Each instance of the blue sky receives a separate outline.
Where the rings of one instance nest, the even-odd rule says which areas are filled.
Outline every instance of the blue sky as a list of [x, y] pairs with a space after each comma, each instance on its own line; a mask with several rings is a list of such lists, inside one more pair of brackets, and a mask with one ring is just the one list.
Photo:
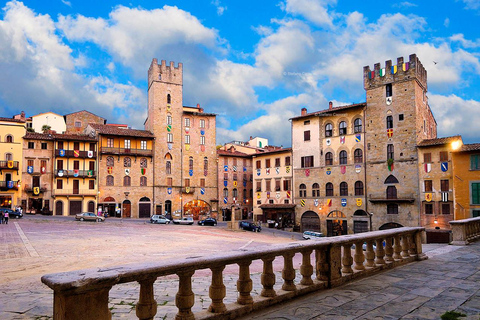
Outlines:
[[406, 1], [341, 0], [213, 1], [128, 1], [53, 0], [49, 1], [2, 2], [0, 17], [0, 98], [1, 116], [9, 117], [24, 110], [28, 116], [48, 111], [64, 114], [84, 109], [106, 118], [109, 123], [125, 123], [142, 130], [147, 111], [146, 84], [147, 71], [152, 58], [184, 63], [184, 105], [201, 105], [206, 111], [217, 113], [217, 145], [232, 140], [247, 140], [251, 136], [266, 137], [272, 145], [291, 146], [289, 118], [299, 115], [303, 106], [310, 112], [327, 108], [330, 100], [335, 106], [366, 101], [362, 78], [363, 66], [405, 57], [415, 52], [428, 72], [429, 102], [438, 124], [438, 137], [462, 134], [465, 143], [479, 142], [480, 112], [480, 0]]

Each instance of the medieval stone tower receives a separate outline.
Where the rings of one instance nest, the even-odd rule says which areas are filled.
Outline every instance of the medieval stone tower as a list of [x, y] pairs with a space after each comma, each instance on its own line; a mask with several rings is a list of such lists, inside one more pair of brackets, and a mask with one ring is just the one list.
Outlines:
[[369, 66], [364, 66], [364, 87], [366, 91], [367, 105], [365, 113], [365, 131], [367, 176], [366, 181], [366, 192], [368, 199], [367, 212], [373, 213], [374, 228], [394, 226], [418, 226], [420, 214], [419, 183], [417, 144], [422, 140], [436, 138], [436, 123], [429, 106], [427, 99], [427, 72], [415, 54], [411, 54], [407, 62], [401, 57], [397, 59], [397, 64], [393, 66], [391, 60], [385, 62], [385, 67], [381, 67], [380, 63], [375, 64], [372, 71]]
[[157, 213], [171, 212], [180, 209], [181, 183], [182, 154], [181, 156], [182, 134], [183, 94], [183, 71], [181, 62], [176, 68], [173, 61], [168, 67], [163, 59], [159, 65], [157, 59], [153, 59], [148, 71], [148, 117], [145, 123], [145, 129], [150, 131], [155, 135], [154, 151], [155, 149], [153, 165], [154, 165], [153, 176], [155, 211]]

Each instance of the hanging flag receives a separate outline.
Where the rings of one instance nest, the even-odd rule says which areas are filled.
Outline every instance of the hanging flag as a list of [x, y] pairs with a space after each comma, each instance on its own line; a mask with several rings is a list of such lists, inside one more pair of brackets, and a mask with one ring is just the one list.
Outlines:
[[397, 65], [393, 65], [391, 68], [391, 72], [392, 74], [396, 74], [398, 70], [398, 69]]
[[375, 71], [371, 71], [370, 73], [369, 71], [369, 79], [374, 79], [375, 75]]
[[340, 139], [340, 143], [343, 144], [345, 143], [345, 136], [341, 136]]
[[275, 196], [277, 200], [279, 200], [281, 195], [280, 196], [280, 192], [276, 192], [276, 196]]
[[257, 199], [260, 199], [261, 197], [261, 192], [257, 192]]
[[233, 172], [237, 172], [237, 166], [235, 165], [232, 167], [233, 171]]
[[190, 130], [190, 128], [189, 127], [185, 127], [185, 132], [188, 134]]
[[428, 202], [432, 201], [432, 193], [425, 193], [425, 200]]
[[317, 207], [318, 205], [318, 199], [314, 199], [314, 206]]
[[34, 195], [38, 195], [40, 192], [40, 188], [38, 187], [34, 187], [33, 189], [33, 193]]
[[228, 184], [228, 180], [224, 180], [224, 185], [226, 188]]
[[189, 175], [192, 176], [193, 176], [193, 171], [191, 168], [189, 171]]
[[27, 166], [27, 173], [32, 174], [33, 174], [34, 170], [33, 166]]
[[361, 165], [355, 165], [355, 171], [357, 174], [361, 172]]
[[113, 167], [109, 166], [108, 168], [107, 166], [107, 173], [110, 174], [113, 172]]
[[380, 69], [379, 73], [380, 77], [384, 77], [386, 73], [385, 70], [385, 68], [381, 68], [383, 69]]
[[141, 174], [144, 175], [145, 175], [146, 171], [146, 168], [141, 168]]
[[290, 166], [286, 166], [286, 173], [289, 173], [290, 171]]
[[185, 146], [185, 150], [188, 151], [190, 150], [190, 144], [186, 144]]
[[260, 176], [261, 174], [261, 169], [257, 169], [257, 176]]
[[305, 205], [305, 200], [303, 199], [301, 199], [300, 204], [303, 208]]
[[168, 143], [167, 145], [169, 150], [172, 150], [173, 146], [173, 144], [172, 143]]
[[172, 189], [170, 186], [168, 189], [167, 187], [167, 192], [169, 195], [172, 194]]
[[190, 193], [190, 187], [189, 186], [185, 188], [186, 193]]
[[280, 172], [280, 168], [278, 167], [275, 168], [276, 174], [279, 174]]
[[172, 128], [172, 126], [171, 125], [167, 125], [167, 132], [171, 132]]
[[332, 172], [330, 167], [327, 167], [326, 170], [326, 174], [328, 175], [332, 174], [330, 173]]
[[243, 181], [243, 186], [246, 187], [247, 185], [247, 181]]
[[341, 166], [341, 173], [344, 174], [346, 173], [346, 166]]
[[63, 170], [59, 169], [61, 170], [58, 170], [58, 176], [61, 177], [65, 174], [64, 173]]
[[14, 182], [12, 181], [7, 181], [7, 188], [12, 189], [14, 186]]
[[310, 174], [310, 169], [305, 169], [305, 175], [308, 177]]
[[448, 192], [442, 192], [442, 202], [448, 202]]
[[288, 199], [289, 198], [291, 197], [291, 191], [286, 191], [286, 195]]
[[393, 171], [394, 169], [394, 163], [393, 162], [391, 163], [387, 163], [388, 169], [389, 171]]
[[357, 206], [361, 207], [360, 206], [362, 205], [362, 199], [361, 198], [357, 198], [356, 201]]
[[205, 148], [206, 150], [205, 145], [201, 145], [201, 147], [200, 147], [202, 152], [205, 152]]
[[233, 181], [233, 186], [236, 187], [237, 187], [237, 181]]
[[171, 106], [169, 105], [167, 105], [167, 108], [166, 108], [169, 113], [171, 110]]
[[62, 157], [66, 156], [65, 155], [65, 150], [64, 149], [60, 149], [59, 151], [59, 155]]
[[205, 193], [205, 188], [201, 188], [200, 191], [203, 196]]
[[331, 144], [331, 139], [329, 138], [327, 138], [326, 141], [327, 146], [330, 146]]
[[88, 158], [92, 158], [93, 156], [93, 151], [87, 151], [87, 154]]
[[266, 193], [267, 199], [270, 199], [270, 191], [266, 191], [268, 192]]
[[342, 208], [343, 206], [344, 208], [347, 204], [347, 199], [346, 198], [342, 198], [341, 201]]
[[404, 62], [402, 68], [404, 72], [408, 71], [409, 69], [409, 62], [405, 62], [405, 64]]
[[425, 172], [428, 173], [431, 171], [431, 163], [426, 163], [424, 164]]
[[243, 167], [243, 172], [246, 172], [247, 170], [247, 168], [245, 167]]
[[205, 134], [205, 130], [201, 130], [200, 132], [202, 136], [203, 135]]
[[393, 134], [393, 129], [387, 129], [387, 136], [388, 138], [392, 138]]
[[224, 165], [224, 172], [228, 172], [228, 165]]
[[92, 177], [93, 175], [93, 170], [88, 170], [87, 173], [88, 177]]
[[386, 105], [388, 105], [388, 106], [392, 104], [393, 101], [392, 97], [386, 97]]
[[208, 172], [207, 170], [204, 170], [204, 176], [207, 176]]
[[270, 173], [270, 168], [266, 168], [266, 174], [269, 175]]
[[79, 175], [79, 170], [78, 169], [74, 169], [74, 175], [73, 173], [74, 177], [78, 177]]
[[356, 134], [355, 136], [355, 140], [357, 143], [361, 141], [361, 134]]
[[78, 158], [80, 154], [80, 151], [78, 150], [74, 150], [74, 157]]
[[327, 204], [330, 208], [332, 205], [332, 199], [327, 199]]
[[45, 174], [46, 170], [46, 167], [44, 166], [42, 166], [40, 170], [41, 174]]
[[441, 170], [444, 172], [448, 171], [448, 162], [442, 162], [441, 165]]
[[10, 161], [7, 161], [7, 167], [9, 168], [13, 168], [14, 162], [12, 160], [8, 160]]
[[226, 197], [224, 197], [224, 203], [227, 204], [228, 200], [228, 198]]

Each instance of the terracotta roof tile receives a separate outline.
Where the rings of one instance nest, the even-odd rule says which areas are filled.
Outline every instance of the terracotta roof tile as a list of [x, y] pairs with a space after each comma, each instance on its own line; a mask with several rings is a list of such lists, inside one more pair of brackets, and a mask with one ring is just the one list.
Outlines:
[[476, 143], [474, 144], [465, 144], [461, 147], [459, 151], [463, 151], [461, 152], [468, 151], [480, 151], [480, 143]]
[[53, 140], [54, 138], [55, 137], [51, 134], [48, 134], [32, 132], [27, 132], [23, 139], [38, 140]]
[[88, 124], [99, 133], [105, 135], [128, 136], [137, 137], [154, 138], [154, 135], [149, 131], [143, 130], [129, 129], [125, 129], [107, 125], [93, 124]]
[[305, 117], [316, 116], [320, 114], [325, 114], [348, 109], [360, 107], [365, 107], [367, 106], [366, 102], [362, 102], [364, 103], [353, 104], [344, 106], [333, 107], [332, 109], [327, 109], [314, 112], [310, 113], [307, 113], [306, 115], [302, 115], [295, 117], [289, 119], [299, 119]]
[[21, 123], [25, 123], [25, 120], [10, 118], [0, 117], [0, 121], [13, 122]]
[[457, 136], [446, 137], [431, 139], [427, 139], [420, 142], [417, 146], [419, 147], [434, 146], [447, 144], [457, 140], [461, 140], [462, 139], [460, 135], [455, 135]]

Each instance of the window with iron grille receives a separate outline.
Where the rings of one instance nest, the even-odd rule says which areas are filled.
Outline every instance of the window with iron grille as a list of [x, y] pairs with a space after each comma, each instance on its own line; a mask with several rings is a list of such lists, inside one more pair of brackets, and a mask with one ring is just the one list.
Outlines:
[[341, 182], [340, 185], [340, 196], [348, 196], [348, 184], [345, 182]]
[[347, 125], [345, 121], [341, 121], [343, 122], [340, 122], [339, 127], [339, 135], [346, 135], [347, 133]]
[[307, 192], [306, 190], [306, 186], [305, 184], [301, 184], [299, 187], [299, 197], [306, 197]]
[[361, 133], [362, 131], [362, 120], [359, 118], [358, 118], [354, 120], [354, 132], [357, 133]]
[[364, 194], [364, 186], [362, 181], [356, 181], [355, 184], [355, 195], [358, 196], [363, 196]]
[[333, 165], [333, 153], [331, 152], [327, 152], [325, 155], [325, 164], [328, 165]]
[[357, 163], [362, 163], [363, 161], [363, 151], [360, 149], [356, 149], [354, 152], [354, 162]]
[[340, 164], [347, 164], [347, 152], [345, 150], [341, 150], [343, 151], [340, 151], [339, 158]]
[[330, 182], [326, 184], [326, 196], [334, 196], [334, 188], [333, 183], [330, 183]]

